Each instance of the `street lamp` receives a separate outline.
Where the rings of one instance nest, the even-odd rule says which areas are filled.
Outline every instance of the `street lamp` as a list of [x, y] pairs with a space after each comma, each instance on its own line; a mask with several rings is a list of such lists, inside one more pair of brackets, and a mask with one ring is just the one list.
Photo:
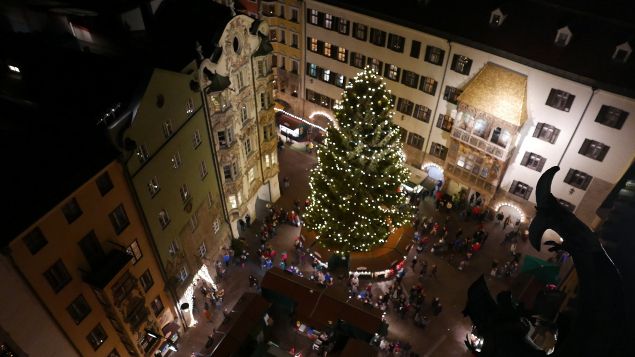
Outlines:
[[176, 345], [170, 340], [159, 334], [150, 329], [145, 329], [145, 333], [149, 336], [156, 339], [161, 339], [167, 341], [167, 345], [169, 350], [176, 352], [178, 349]]

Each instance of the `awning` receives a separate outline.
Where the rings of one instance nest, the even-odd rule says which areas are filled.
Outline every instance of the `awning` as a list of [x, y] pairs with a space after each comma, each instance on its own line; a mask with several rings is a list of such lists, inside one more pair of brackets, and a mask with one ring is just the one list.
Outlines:
[[558, 283], [558, 279], [560, 268], [558, 265], [546, 261], [533, 256], [525, 256], [523, 264], [520, 270], [521, 273], [526, 273], [532, 276], [541, 282], [545, 284], [554, 283]]

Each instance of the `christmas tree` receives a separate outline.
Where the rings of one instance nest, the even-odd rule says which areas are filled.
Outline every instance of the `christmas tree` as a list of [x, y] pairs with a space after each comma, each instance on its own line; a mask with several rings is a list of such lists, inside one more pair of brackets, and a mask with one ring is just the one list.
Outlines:
[[341, 101], [334, 108], [337, 125], [328, 129], [328, 134], [323, 146], [318, 149], [318, 162], [310, 176], [310, 204], [304, 216], [305, 227], [316, 232], [319, 244], [340, 254], [345, 254], [352, 251], [367, 251], [384, 243], [392, 231], [410, 220], [412, 216], [406, 197], [401, 188], [401, 184], [407, 181], [409, 174], [405, 166], [399, 127], [392, 122], [392, 98], [381, 77], [367, 67], [347, 85]]

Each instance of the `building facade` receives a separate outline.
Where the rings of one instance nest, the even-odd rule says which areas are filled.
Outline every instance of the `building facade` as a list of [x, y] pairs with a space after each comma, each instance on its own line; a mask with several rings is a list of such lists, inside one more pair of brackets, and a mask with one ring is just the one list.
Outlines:
[[8, 257], [0, 256], [0, 284], [5, 287], [11, 287], [0, 290], [0, 303], [4, 307], [0, 312], [0, 351], [7, 356], [20, 356], [24, 355], [50, 357], [65, 356], [73, 357], [80, 356], [78, 352], [69, 341], [64, 333], [56, 322], [42, 305], [33, 291], [22, 278]]
[[[572, 210], [586, 223], [592, 225], [599, 223], [595, 210], [635, 158], [635, 147], [629, 138], [635, 135], [635, 127], [629, 118], [635, 110], [635, 99], [619, 92], [630, 93], [628, 88], [605, 84], [605, 89], [597, 89], [602, 78], [594, 79], [553, 68], [546, 64], [432, 28], [423, 31], [422, 25], [395, 18], [389, 21], [380, 18], [391, 14], [380, 14], [335, 1], [310, 1], [305, 2], [306, 38], [304, 87], [305, 117], [321, 111], [332, 116], [332, 107], [339, 98], [348, 79], [365, 66], [370, 66], [383, 76], [393, 96], [395, 109], [394, 120], [402, 129], [406, 160], [415, 174], [420, 168], [435, 178], [442, 180], [449, 194], [482, 192], [488, 206], [498, 209], [502, 207], [518, 218], [532, 216], [535, 203], [534, 187], [543, 169], [557, 164], [562, 168], [554, 180], [554, 194], [562, 198], [561, 203]], [[490, 116], [488, 129], [474, 143], [481, 142], [482, 149], [476, 155], [466, 148], [478, 148], [473, 144], [454, 139], [452, 134], [461, 135], [452, 126], [468, 112], [490, 115], [506, 101], [492, 98], [476, 108], [461, 100], [461, 95], [488, 64], [525, 77], [525, 106], [522, 121]], [[616, 72], [629, 70], [631, 45], [616, 38], [615, 45], [602, 52], [606, 62]], [[565, 51], [575, 32], [566, 26], [552, 28], [552, 41], [543, 41], [544, 52]], [[517, 24], [511, 15], [500, 9], [493, 9], [481, 26], [487, 31], [498, 31]], [[509, 141], [500, 158], [490, 144], [495, 140], [500, 149], [502, 137]], [[481, 166], [465, 160], [471, 155], [480, 162], [489, 161], [487, 172], [483, 172]], [[487, 91], [487, 86], [495, 87], [495, 76], [490, 83], [480, 87], [479, 92]], [[507, 89], [494, 87], [493, 92]], [[503, 123], [515, 123], [507, 128]], [[482, 174], [488, 177], [485, 184]]]
[[283, 1], [260, 1], [260, 18], [270, 25], [269, 39], [273, 48], [272, 65], [275, 80], [274, 95], [288, 106], [287, 110], [296, 113], [302, 113], [304, 100], [302, 100], [304, 67], [302, 65], [304, 61], [305, 36], [303, 36], [304, 16], [304, 5], [302, 1], [294, 0], [287, 0]]
[[244, 15], [238, 15], [229, 21], [218, 41], [218, 46], [211, 57], [203, 59], [198, 68], [198, 77], [208, 118], [212, 149], [215, 154], [215, 161], [224, 198], [223, 204], [228, 214], [231, 227], [235, 238], [240, 234], [238, 220], [252, 221], [265, 212], [267, 202], [276, 202], [280, 195], [278, 176], [277, 143], [278, 139], [275, 126], [273, 92], [272, 49], [269, 43], [269, 29], [267, 24]]
[[172, 300], [165, 291], [165, 284], [127, 182], [122, 165], [114, 161], [90, 180], [74, 191], [69, 197], [47, 213], [9, 244], [10, 258], [79, 354], [83, 356], [147, 356], [159, 351], [168, 352], [165, 340], [147, 335], [146, 330], [176, 338], [179, 332]]
[[229, 246], [232, 237], [224, 213], [221, 194], [213, 160], [211, 142], [201, 95], [191, 84], [195, 67], [187, 67], [183, 70], [189, 74], [159, 69], [154, 69], [140, 100], [126, 125], [125, 140], [132, 143], [126, 152], [126, 168], [162, 265], [168, 278], [169, 286], [180, 299], [191, 300], [183, 297], [193, 279], [203, 267], [211, 266], [220, 255], [222, 248]]

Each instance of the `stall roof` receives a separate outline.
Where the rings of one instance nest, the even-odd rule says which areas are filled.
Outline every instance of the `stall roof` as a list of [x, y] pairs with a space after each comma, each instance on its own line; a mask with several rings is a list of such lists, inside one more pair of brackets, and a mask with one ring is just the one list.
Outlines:
[[402, 226], [389, 236], [388, 240], [384, 245], [369, 252], [355, 252], [350, 254], [349, 266], [349, 270], [354, 271], [361, 267], [365, 267], [368, 271], [380, 271], [388, 268], [406, 256], [408, 251], [408, 246], [411, 244], [414, 237], [414, 229], [410, 226]]
[[297, 303], [296, 310], [297, 318], [317, 329], [324, 329], [334, 324], [340, 319], [347, 323], [371, 334], [379, 331], [382, 325], [382, 311], [354, 299], [350, 299], [345, 291], [336, 287], [324, 288], [309, 280], [289, 274], [278, 268], [272, 268], [265, 274], [262, 284], [262, 288], [270, 289], [287, 296]]
[[268, 301], [259, 295], [254, 293], [244, 293], [234, 306], [231, 313], [222, 323], [217, 330], [215, 337], [220, 339], [220, 341], [213, 351], [211, 356], [227, 356], [232, 354], [238, 352], [250, 334], [260, 322], [265, 322], [261, 319], [271, 305]]
[[269, 269], [263, 278], [261, 285], [262, 289], [267, 289], [281, 293], [295, 301], [298, 305], [295, 310], [302, 316], [310, 316], [313, 307], [317, 302], [321, 293], [324, 288], [315, 282], [300, 277], [276, 267]]

